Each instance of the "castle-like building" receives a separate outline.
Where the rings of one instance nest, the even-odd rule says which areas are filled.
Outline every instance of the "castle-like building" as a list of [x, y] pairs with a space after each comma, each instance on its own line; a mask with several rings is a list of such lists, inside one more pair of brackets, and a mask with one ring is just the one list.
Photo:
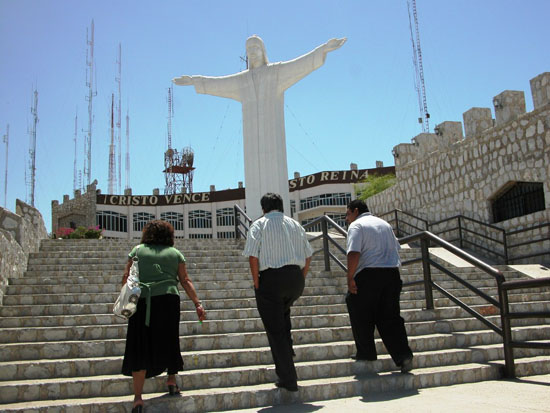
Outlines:
[[[66, 194], [61, 205], [58, 201], [52, 201], [52, 229], [55, 234], [57, 228], [99, 225], [103, 230], [103, 236], [113, 238], [139, 238], [145, 224], [154, 219], [166, 220], [174, 226], [176, 238], [235, 238], [235, 227], [234, 206], [237, 205], [245, 211], [245, 189], [240, 181], [237, 189], [218, 190], [212, 185], [209, 192], [182, 193], [165, 195], [155, 188], [151, 195], [133, 195], [131, 189], [120, 195], [112, 194], [102, 194], [95, 180], [83, 195], [77, 190], [73, 199]], [[383, 167], [382, 162], [377, 162], [377, 167], [369, 169], [358, 169], [356, 164], [351, 164], [349, 170], [331, 171], [324, 171], [302, 177], [298, 172], [289, 182], [291, 211], [284, 211], [303, 224], [308, 223], [320, 216], [327, 215], [344, 227], [347, 203], [356, 198], [356, 185], [370, 175], [395, 174], [395, 167]]]

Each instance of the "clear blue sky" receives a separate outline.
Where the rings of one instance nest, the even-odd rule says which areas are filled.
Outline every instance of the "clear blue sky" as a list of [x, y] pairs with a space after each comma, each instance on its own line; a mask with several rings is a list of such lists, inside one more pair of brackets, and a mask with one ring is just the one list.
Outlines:
[[[346, 45], [328, 55], [325, 65], [289, 89], [284, 96], [289, 177], [297, 170], [303, 175], [325, 170], [347, 169], [352, 161], [362, 168], [374, 168], [376, 159], [393, 166], [392, 148], [420, 133], [406, 0], [276, 1], [148, 1], [0, 0], [0, 136], [4, 135], [9, 122], [10, 134], [7, 208], [15, 211], [15, 198], [26, 199], [25, 172], [29, 143], [28, 129], [33, 85], [39, 92], [37, 136], [35, 204], [44, 216], [48, 230], [51, 226], [51, 201], [73, 193], [74, 117], [78, 111], [78, 168], [82, 170], [84, 134], [88, 121], [86, 75], [86, 30], [94, 18], [97, 95], [94, 102], [92, 179], [97, 179], [103, 194], [108, 190], [109, 111], [112, 94], [115, 90], [117, 44], [122, 43], [122, 116], [130, 115], [131, 165], [130, 184], [134, 194], [150, 194], [154, 188], [164, 189], [163, 156], [167, 143], [167, 89], [172, 78], [183, 74], [226, 75], [243, 70], [244, 41], [251, 33], [263, 37], [270, 62], [293, 59], [334, 37], [348, 37]], [[528, 111], [533, 109], [528, 80], [550, 69], [549, 29], [550, 0], [417, 0], [431, 128], [445, 120], [462, 121], [462, 113], [473, 107], [492, 107], [492, 97], [506, 89], [525, 91]], [[244, 178], [240, 104], [231, 100], [196, 94], [193, 87], [175, 87], [175, 117], [173, 121], [173, 148], [193, 147], [195, 155], [194, 191], [207, 191], [212, 183], [218, 189], [235, 188]], [[5, 144], [0, 147], [0, 203], [4, 206]], [[126, 150], [123, 126], [123, 162]]]

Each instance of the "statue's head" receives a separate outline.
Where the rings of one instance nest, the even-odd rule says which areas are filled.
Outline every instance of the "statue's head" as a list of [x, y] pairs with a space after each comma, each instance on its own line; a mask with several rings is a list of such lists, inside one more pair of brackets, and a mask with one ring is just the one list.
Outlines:
[[253, 68], [268, 64], [268, 61], [264, 43], [260, 37], [256, 35], [252, 35], [247, 39], [246, 44], [246, 49], [248, 61], [249, 68]]

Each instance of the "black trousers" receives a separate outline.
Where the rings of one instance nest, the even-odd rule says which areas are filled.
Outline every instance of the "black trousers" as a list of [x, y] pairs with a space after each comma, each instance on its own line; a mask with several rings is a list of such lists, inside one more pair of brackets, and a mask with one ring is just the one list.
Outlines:
[[409, 346], [403, 318], [400, 315], [399, 298], [402, 286], [399, 270], [395, 268], [366, 268], [356, 274], [355, 281], [358, 288], [358, 294], [348, 294], [346, 299], [353, 335], [357, 349], [357, 357], [369, 360], [377, 360], [377, 355], [374, 337], [374, 331], [375, 325], [384, 344], [396, 365], [400, 366], [405, 359], [412, 357], [412, 352]]
[[279, 268], [265, 270], [260, 272], [259, 288], [255, 290], [256, 301], [259, 313], [265, 328], [275, 366], [277, 376], [281, 382], [291, 384], [296, 383], [297, 376], [292, 354], [291, 324], [290, 317], [290, 309], [292, 305], [302, 294], [305, 282], [301, 269], [295, 265], [290, 265]]

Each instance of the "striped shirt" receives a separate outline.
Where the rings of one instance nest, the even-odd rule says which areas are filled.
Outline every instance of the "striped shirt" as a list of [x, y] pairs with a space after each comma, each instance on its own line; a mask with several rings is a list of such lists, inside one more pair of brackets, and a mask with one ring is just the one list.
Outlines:
[[302, 269], [305, 265], [305, 259], [313, 255], [313, 250], [307, 239], [306, 233], [304, 229], [298, 222], [278, 211], [271, 211], [255, 221], [250, 227], [247, 238], [244, 250], [242, 256], [253, 256], [259, 259], [259, 270], [262, 271], [271, 268], [278, 268], [288, 265], [298, 265]]

